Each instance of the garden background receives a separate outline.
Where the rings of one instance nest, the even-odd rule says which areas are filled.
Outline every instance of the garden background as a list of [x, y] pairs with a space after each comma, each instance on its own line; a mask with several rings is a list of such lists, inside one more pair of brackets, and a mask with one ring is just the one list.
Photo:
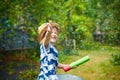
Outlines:
[[59, 52], [59, 62], [68, 64], [85, 56], [88, 55], [90, 56], [90, 61], [82, 65], [81, 65], [75, 69], [65, 72], [63, 70], [59, 69], [57, 70], [57, 74], [72, 74], [81, 77], [85, 80], [120, 80], [120, 14], [120, 0], [0, 0], [0, 5], [1, 3], [0, 10], [0, 79], [3, 80], [36, 80], [37, 77], [39, 73], [39, 69], [40, 65], [39, 60], [40, 59], [39, 44], [37, 41], [38, 34], [37, 31], [38, 27], [43, 23], [47, 22], [50, 20], [59, 24], [60, 30], [59, 36], [57, 41], [56, 46]]

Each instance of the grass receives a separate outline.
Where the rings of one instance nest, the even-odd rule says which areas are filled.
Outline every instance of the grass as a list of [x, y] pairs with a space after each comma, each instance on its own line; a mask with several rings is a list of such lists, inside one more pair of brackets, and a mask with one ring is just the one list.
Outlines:
[[101, 47], [101, 49], [97, 50], [80, 50], [78, 54], [79, 55], [73, 55], [69, 56], [61, 54], [59, 54], [59, 58], [61, 62], [62, 63], [69, 64], [74, 61], [79, 59], [87, 55], [91, 56], [90, 57], [90, 61], [87, 62], [81, 65], [74, 69], [67, 72], [62, 71], [64, 70], [58, 69], [57, 72], [59, 74], [74, 74], [74, 75], [82, 77], [85, 80], [120, 80], [120, 66], [116, 66], [112, 65], [110, 61], [111, 55], [112, 54], [113, 54], [118, 51], [120, 51], [120, 49], [117, 47], [111, 47], [105, 46], [107, 47]]

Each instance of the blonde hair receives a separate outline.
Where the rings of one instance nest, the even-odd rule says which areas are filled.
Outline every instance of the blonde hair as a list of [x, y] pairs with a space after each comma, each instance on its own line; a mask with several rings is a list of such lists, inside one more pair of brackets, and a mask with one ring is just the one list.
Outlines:
[[[44, 38], [48, 27], [48, 23], [43, 23], [42, 25], [38, 27], [38, 42], [41, 43], [42, 43], [43, 38]], [[56, 28], [59, 34], [60, 30], [57, 23], [52, 23], [52, 28]]]

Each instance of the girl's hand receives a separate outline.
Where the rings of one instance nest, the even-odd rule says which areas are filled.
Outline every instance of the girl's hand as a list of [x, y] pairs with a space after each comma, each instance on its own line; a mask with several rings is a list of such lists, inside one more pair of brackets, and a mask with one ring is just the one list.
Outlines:
[[47, 31], [50, 32], [52, 31], [52, 21], [49, 21]]
[[71, 67], [68, 65], [64, 64], [63, 66], [63, 70], [67, 67]]

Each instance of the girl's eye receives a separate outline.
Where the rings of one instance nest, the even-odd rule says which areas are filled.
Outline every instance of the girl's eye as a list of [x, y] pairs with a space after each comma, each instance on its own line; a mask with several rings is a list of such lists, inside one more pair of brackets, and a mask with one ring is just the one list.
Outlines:
[[52, 29], [52, 33], [57, 34], [57, 30], [58, 29], [54, 28]]

